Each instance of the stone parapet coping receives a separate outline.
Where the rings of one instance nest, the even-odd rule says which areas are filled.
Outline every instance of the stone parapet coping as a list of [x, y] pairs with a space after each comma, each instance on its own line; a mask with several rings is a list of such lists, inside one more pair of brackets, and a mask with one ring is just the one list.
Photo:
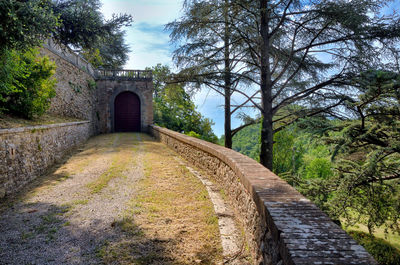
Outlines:
[[[261, 217], [262, 226], [266, 227], [260, 247], [264, 257], [264, 264], [346, 264], [369, 265], [377, 264], [375, 260], [343, 230], [337, 225], [313, 203], [302, 195], [286, 182], [257, 162], [250, 158], [230, 149], [153, 125], [149, 129], [210, 154], [229, 166], [240, 180], [254, 202]], [[269, 257], [277, 255], [271, 252], [278, 252], [280, 257], [273, 260]], [[255, 230], [250, 227], [247, 231]]]
[[68, 47], [63, 45], [57, 44], [51, 39], [47, 39], [43, 44], [43, 47], [62, 58], [63, 59], [68, 62], [72, 64], [78, 68], [84, 71], [94, 78], [94, 69], [92, 65], [81, 56], [73, 51]]
[[70, 126], [90, 123], [90, 121], [79, 121], [75, 122], [60, 123], [44, 125], [29, 126], [13, 128], [5, 129], [0, 129], [0, 135], [22, 133], [29, 131], [35, 132], [36, 131], [49, 129], [54, 128]]

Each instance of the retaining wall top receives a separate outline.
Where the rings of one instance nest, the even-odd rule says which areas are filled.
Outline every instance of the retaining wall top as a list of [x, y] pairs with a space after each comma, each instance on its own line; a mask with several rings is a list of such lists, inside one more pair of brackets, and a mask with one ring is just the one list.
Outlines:
[[226, 164], [233, 170], [253, 199], [261, 216], [272, 235], [273, 239], [279, 246], [279, 252], [285, 264], [364, 264], [376, 264], [375, 260], [343, 230], [337, 225], [313, 203], [302, 195], [286, 182], [257, 162], [250, 158], [230, 149], [166, 129], [155, 126], [150, 126], [154, 130], [206, 152], [216, 157]]
[[56, 43], [51, 39], [47, 39], [43, 46], [44, 47], [77, 67], [82, 70], [83, 70], [93, 77], [94, 77], [94, 69], [92, 65], [81, 56], [73, 51], [68, 47], [60, 45]]
[[59, 123], [44, 125], [28, 126], [22, 127], [10, 128], [4, 129], [0, 129], [0, 135], [6, 134], [10, 134], [21, 133], [28, 131], [32, 131], [48, 129], [52, 128], [69, 126], [90, 123], [90, 121], [78, 121], [76, 122]]

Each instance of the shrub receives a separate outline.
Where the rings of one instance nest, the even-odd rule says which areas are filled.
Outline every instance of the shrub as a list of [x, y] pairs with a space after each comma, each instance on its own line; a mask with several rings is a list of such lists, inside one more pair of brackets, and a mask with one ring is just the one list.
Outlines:
[[396, 265], [400, 264], [400, 252], [383, 239], [376, 238], [372, 235], [362, 232], [354, 231], [350, 231], [349, 234], [361, 245], [371, 254], [380, 265]]
[[39, 53], [37, 49], [32, 49], [25, 52], [21, 52], [14, 50], [7, 50], [0, 59], [2, 63], [0, 69], [0, 111], [6, 113], [12, 114], [30, 119], [36, 116], [42, 115], [50, 106], [50, 99], [55, 96], [55, 92], [54, 87], [57, 81], [52, 77], [55, 72], [55, 64], [50, 61], [48, 57], [38, 57]]
[[189, 131], [191, 132], [186, 133], [186, 135], [197, 138], [201, 139], [201, 135], [193, 131]]
[[331, 169], [332, 167], [332, 163], [326, 158], [315, 158], [305, 167], [306, 178], [320, 178], [325, 179], [331, 176], [333, 173]]

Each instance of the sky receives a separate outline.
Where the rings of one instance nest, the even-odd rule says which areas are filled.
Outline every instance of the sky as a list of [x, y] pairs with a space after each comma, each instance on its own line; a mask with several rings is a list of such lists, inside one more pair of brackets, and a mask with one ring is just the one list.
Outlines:
[[[130, 45], [131, 51], [129, 55], [129, 60], [124, 68], [127, 69], [137, 69], [139, 70], [154, 66], [160, 63], [168, 65], [173, 69], [175, 68], [172, 58], [172, 53], [175, 47], [170, 41], [168, 32], [164, 31], [164, 25], [179, 18], [181, 13], [183, 0], [102, 0], [102, 12], [106, 18], [110, 18], [113, 14], [126, 13], [132, 15], [134, 22], [131, 27], [126, 28], [126, 42]], [[217, 136], [222, 136], [224, 129], [224, 112], [223, 107], [224, 101], [222, 96], [213, 91], [203, 90], [196, 93], [193, 98], [198, 110], [206, 117], [212, 119], [214, 123], [213, 130]], [[240, 125], [241, 121], [233, 116], [232, 126], [235, 127]]]
[[[169, 65], [172, 69], [176, 69], [172, 59], [172, 53], [175, 47], [170, 41], [169, 33], [164, 30], [164, 25], [180, 17], [182, 9], [183, 0], [101, 0], [103, 4], [102, 8], [102, 12], [106, 18], [110, 18], [113, 14], [126, 13], [132, 15], [134, 22], [131, 27], [126, 29], [126, 42], [130, 45], [131, 51], [129, 55], [129, 60], [125, 66], [125, 69], [130, 69], [139, 70], [154, 66], [160, 63], [165, 65]], [[224, 113], [223, 106], [224, 102], [223, 97], [216, 92], [204, 89], [196, 93], [193, 98], [198, 110], [206, 117], [212, 119], [214, 123], [213, 129], [216, 136], [222, 136], [224, 129]], [[400, 0], [395, 0], [385, 9], [384, 13], [390, 13], [394, 10], [400, 10]], [[242, 121], [235, 116], [232, 116], [232, 128], [239, 126]], [[232, 104], [242, 101], [239, 97], [234, 97]], [[251, 115], [255, 115], [255, 111], [252, 111]]]

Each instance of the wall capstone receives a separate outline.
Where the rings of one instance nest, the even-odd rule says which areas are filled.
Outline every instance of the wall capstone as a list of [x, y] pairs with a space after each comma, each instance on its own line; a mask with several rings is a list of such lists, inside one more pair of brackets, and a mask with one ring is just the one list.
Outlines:
[[59, 160], [69, 151], [75, 147], [85, 142], [91, 135], [91, 125], [89, 121], [76, 122], [26, 127], [7, 129], [0, 129], [0, 199], [8, 195], [15, 193], [28, 183], [43, 173], [52, 165]]
[[255, 264], [289, 265], [342, 264], [372, 265], [377, 263], [365, 249], [359, 245], [314, 204], [303, 196], [287, 183], [257, 162], [233, 150], [163, 128], [151, 125], [149, 130], [153, 136], [173, 149], [191, 163], [210, 174], [227, 192], [234, 206], [236, 213], [246, 230], [246, 238]]

